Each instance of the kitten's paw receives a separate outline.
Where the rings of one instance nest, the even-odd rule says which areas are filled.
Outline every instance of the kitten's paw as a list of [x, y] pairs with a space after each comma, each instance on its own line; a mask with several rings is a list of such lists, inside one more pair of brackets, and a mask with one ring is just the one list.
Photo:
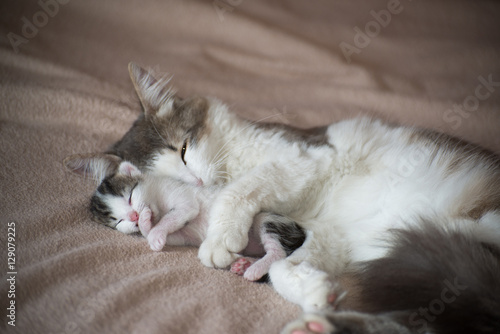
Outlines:
[[304, 314], [302, 317], [295, 321], [290, 323], [282, 330], [281, 334], [310, 334], [312, 333], [317, 334], [321, 334], [334, 333], [335, 327], [329, 322], [327, 318], [319, 314], [308, 313], [310, 314]]
[[230, 272], [231, 272], [240, 276], [243, 276], [246, 272], [249, 267], [254, 263], [255, 263], [256, 259], [251, 258], [247, 257], [240, 257], [231, 265]]
[[269, 265], [264, 261], [260, 261], [263, 259], [260, 259], [255, 262], [248, 267], [244, 274], [244, 278], [250, 281], [257, 281], [260, 279], [269, 272]]
[[148, 235], [147, 238], [149, 244], [151, 249], [154, 251], [161, 251], [165, 245], [167, 236], [166, 232], [160, 229], [152, 229]]
[[139, 216], [138, 224], [141, 234], [145, 237], [147, 237], [151, 230], [153, 226], [152, 225], [152, 213], [150, 209], [146, 207], [141, 211], [141, 212]]
[[215, 237], [208, 237], [201, 245], [198, 253], [198, 257], [205, 266], [209, 267], [226, 268], [235, 261], [238, 256], [236, 253], [240, 252], [241, 250], [245, 248], [248, 242], [248, 235], [243, 236], [239, 234], [227, 232], [219, 234]]

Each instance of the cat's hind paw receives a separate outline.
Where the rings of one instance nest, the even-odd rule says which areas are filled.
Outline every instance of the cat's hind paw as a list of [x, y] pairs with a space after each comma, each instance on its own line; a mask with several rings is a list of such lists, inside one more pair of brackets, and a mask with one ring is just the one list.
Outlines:
[[282, 330], [281, 334], [324, 334], [333, 333], [335, 327], [329, 322], [327, 318], [318, 314], [310, 313], [309, 314], [305, 314], [300, 318], [290, 323]]
[[[328, 309], [335, 309], [340, 301], [346, 296], [346, 291], [342, 289], [338, 283], [330, 280], [330, 279], [326, 273], [319, 271], [313, 271], [308, 274], [307, 280], [303, 280], [303, 299], [301, 303], [302, 308], [307, 312], [315, 312]], [[308, 267], [306, 263], [304, 267]]]
[[255, 263], [256, 259], [251, 258], [247, 257], [240, 257], [231, 265], [230, 272], [236, 274], [240, 276], [243, 276], [249, 267], [251, 267], [253, 263]]

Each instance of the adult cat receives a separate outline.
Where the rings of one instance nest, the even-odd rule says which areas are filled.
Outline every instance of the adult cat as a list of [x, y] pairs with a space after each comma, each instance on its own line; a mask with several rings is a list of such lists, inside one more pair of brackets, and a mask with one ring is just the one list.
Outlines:
[[[459, 265], [460, 269], [469, 266], [471, 270], [457, 271], [454, 266], [444, 266], [450, 272], [439, 272], [435, 265], [449, 258], [424, 254], [422, 262], [431, 269], [427, 273], [407, 272], [429, 279], [409, 280], [415, 284], [412, 288], [429, 300], [436, 298], [434, 293], [445, 288], [445, 280], [452, 281], [460, 274], [468, 273], [461, 283], [495, 292], [481, 302], [486, 315], [478, 327], [499, 328], [498, 313], [492, 305], [499, 306], [498, 280], [499, 276], [498, 259], [500, 240], [500, 164], [497, 156], [448, 136], [413, 128], [392, 126], [379, 121], [364, 118], [343, 121], [321, 128], [302, 130], [275, 124], [254, 124], [233, 114], [220, 102], [203, 98], [180, 99], [168, 90], [166, 82], [132, 64], [129, 68], [144, 111], [129, 131], [110, 151], [152, 172], [168, 174], [189, 182], [208, 185], [230, 181], [211, 209], [208, 234], [199, 251], [200, 260], [207, 266], [226, 267], [246, 245], [248, 232], [255, 214], [261, 211], [276, 212], [290, 217], [300, 225], [311, 232], [303, 246], [286, 259], [274, 263], [270, 270], [270, 278], [276, 290], [288, 299], [301, 305], [306, 312], [317, 311], [326, 312], [332, 287], [329, 281], [346, 272], [367, 273], [379, 262], [399, 285], [398, 263], [412, 258], [397, 256], [412, 252], [412, 244], [403, 242], [417, 236], [437, 235], [445, 247], [458, 234], [471, 249], [470, 258]], [[382, 299], [373, 309], [377, 312], [400, 311], [411, 312], [420, 306], [410, 302], [390, 306]], [[472, 271], [485, 255], [498, 260], [494, 266], [481, 266], [482, 271]], [[320, 322], [306, 317], [298, 326], [312, 331]], [[446, 317], [438, 317], [434, 322], [428, 321], [429, 328], [440, 329], [440, 321], [453, 321]], [[410, 328], [412, 318], [389, 318]], [[327, 323], [335, 320], [325, 313], [319, 316]], [[433, 289], [426, 289], [426, 284], [432, 284]], [[409, 301], [412, 296], [401, 296]]]

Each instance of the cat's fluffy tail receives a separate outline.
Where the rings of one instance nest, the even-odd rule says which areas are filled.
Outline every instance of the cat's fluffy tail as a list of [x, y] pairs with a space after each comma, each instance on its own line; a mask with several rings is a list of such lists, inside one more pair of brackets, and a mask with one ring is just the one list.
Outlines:
[[413, 333], [500, 333], [500, 248], [496, 245], [481, 242], [471, 235], [448, 231], [433, 224], [425, 223], [418, 228], [394, 231], [394, 242], [389, 255], [383, 258], [365, 263], [356, 275], [359, 283], [361, 303], [367, 307], [366, 311], [378, 314], [394, 314], [394, 320], [410, 329]]

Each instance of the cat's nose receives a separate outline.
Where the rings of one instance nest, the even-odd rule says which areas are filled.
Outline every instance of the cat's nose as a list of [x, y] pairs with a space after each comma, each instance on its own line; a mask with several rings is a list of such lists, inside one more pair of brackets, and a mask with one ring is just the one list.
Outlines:
[[137, 212], [133, 211], [134, 212], [129, 213], [129, 219], [133, 222], [138, 222], [139, 216]]

